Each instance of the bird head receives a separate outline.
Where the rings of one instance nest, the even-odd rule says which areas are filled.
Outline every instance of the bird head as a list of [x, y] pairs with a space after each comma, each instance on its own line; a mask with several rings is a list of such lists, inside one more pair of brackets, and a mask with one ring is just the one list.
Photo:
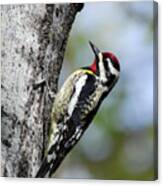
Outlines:
[[113, 78], [118, 79], [119, 77], [120, 70], [120, 66], [119, 62], [117, 58], [113, 53], [109, 52], [102, 52], [91, 42], [89, 42], [90, 45], [92, 49], [95, 56], [95, 58], [92, 64], [89, 68], [99, 77], [101, 81], [106, 82], [111, 78]]

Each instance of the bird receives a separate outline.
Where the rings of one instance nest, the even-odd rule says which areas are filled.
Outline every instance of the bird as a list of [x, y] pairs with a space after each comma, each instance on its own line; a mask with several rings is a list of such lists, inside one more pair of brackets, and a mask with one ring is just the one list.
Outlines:
[[53, 177], [55, 172], [63, 160], [70, 151], [76, 144], [80, 139], [92, 121], [96, 114], [101, 104], [113, 88], [117, 82], [119, 78], [120, 72], [120, 64], [118, 58], [111, 52], [101, 52], [90, 40], [89, 42], [90, 46], [95, 56], [93, 62], [90, 66], [84, 67], [79, 68], [68, 77], [61, 88], [56, 95], [52, 108], [51, 115], [51, 124], [49, 132], [47, 149], [41, 165], [36, 175], [36, 178], [47, 177]]

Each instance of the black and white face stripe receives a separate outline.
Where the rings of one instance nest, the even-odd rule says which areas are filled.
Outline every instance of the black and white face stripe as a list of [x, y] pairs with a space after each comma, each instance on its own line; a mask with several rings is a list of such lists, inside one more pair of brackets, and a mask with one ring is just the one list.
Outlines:
[[99, 74], [100, 80], [103, 82], [107, 82], [108, 80], [108, 74], [113, 75], [117, 77], [119, 76], [119, 69], [120, 71], [118, 64], [117, 65], [112, 62], [110, 58], [104, 58], [102, 54], [103, 53], [99, 53], [99, 58], [98, 62]]
[[108, 58], [106, 58], [106, 60], [108, 63], [108, 67], [111, 74], [116, 76], [117, 78], [119, 75], [119, 71], [115, 66], [113, 62]]
[[100, 78], [102, 82], [106, 82], [107, 80], [106, 71], [103, 60], [103, 56], [101, 52], [99, 54], [99, 62], [98, 60], [99, 72]]

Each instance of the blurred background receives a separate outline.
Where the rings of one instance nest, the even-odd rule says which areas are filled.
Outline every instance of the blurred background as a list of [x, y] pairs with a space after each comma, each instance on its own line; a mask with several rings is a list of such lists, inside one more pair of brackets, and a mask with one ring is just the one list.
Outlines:
[[67, 46], [65, 59], [61, 73], [60, 82], [60, 87], [71, 72], [82, 66], [87, 66], [92, 63], [94, 56], [88, 44], [89, 39], [104, 51], [111, 51], [119, 58], [121, 66], [121, 72], [119, 81], [111, 93], [102, 104], [98, 113], [80, 141], [66, 158], [58, 170], [56, 176], [58, 178], [78, 178], [101, 179], [123, 179], [146, 180], [153, 180], [155, 175], [154, 170], [154, 131], [153, 110], [153, 64], [153, 1], [143, 2], [140, 1], [136, 2], [107, 2], [85, 3], [85, 7], [77, 16], [72, 28]]

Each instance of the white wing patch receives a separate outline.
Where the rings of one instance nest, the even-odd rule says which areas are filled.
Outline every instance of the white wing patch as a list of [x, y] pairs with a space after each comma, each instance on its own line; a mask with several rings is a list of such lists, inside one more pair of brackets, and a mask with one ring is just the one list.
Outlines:
[[85, 83], [87, 79], [87, 75], [83, 75], [76, 83], [75, 87], [75, 91], [74, 95], [73, 95], [68, 107], [68, 112], [69, 116], [71, 116], [74, 110], [79, 97], [82, 89], [85, 84]]

